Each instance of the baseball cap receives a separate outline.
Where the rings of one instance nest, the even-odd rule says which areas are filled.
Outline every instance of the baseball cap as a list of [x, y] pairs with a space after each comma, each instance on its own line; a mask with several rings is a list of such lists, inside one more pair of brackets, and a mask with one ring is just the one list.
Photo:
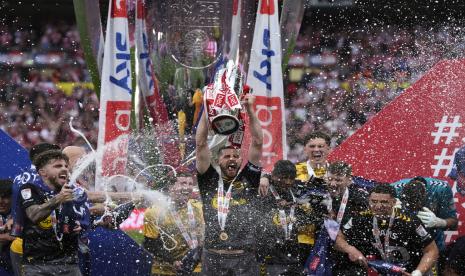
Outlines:
[[450, 178], [456, 180], [457, 178], [457, 173], [460, 172], [463, 174], [465, 174], [465, 147], [463, 147], [457, 151], [454, 157], [453, 166], [451, 171], [449, 175]]

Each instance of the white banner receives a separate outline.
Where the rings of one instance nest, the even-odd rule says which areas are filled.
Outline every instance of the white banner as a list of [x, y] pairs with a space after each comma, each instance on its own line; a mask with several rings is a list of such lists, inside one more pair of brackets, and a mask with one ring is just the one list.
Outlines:
[[132, 90], [131, 73], [130, 50], [126, 0], [110, 0], [106, 33], [103, 62], [100, 98], [98, 149], [102, 153], [97, 161], [97, 179], [96, 183], [102, 183], [98, 180], [103, 176], [109, 176], [117, 174], [125, 174], [127, 159], [128, 136], [130, 131], [131, 98]]
[[260, 0], [259, 3], [254, 33], [254, 38], [251, 51], [247, 80], [247, 84], [253, 89], [253, 93], [257, 98], [255, 106], [257, 116], [262, 126], [264, 137], [262, 164], [265, 171], [271, 171], [273, 165], [277, 160], [286, 158], [286, 131], [284, 107], [284, 100], [282, 70], [281, 41], [277, 0]]

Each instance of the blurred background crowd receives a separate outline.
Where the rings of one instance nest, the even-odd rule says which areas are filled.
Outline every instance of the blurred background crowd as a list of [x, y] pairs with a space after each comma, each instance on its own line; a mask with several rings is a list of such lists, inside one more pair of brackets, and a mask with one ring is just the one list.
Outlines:
[[[322, 130], [333, 135], [333, 146], [340, 143], [366, 122], [403, 91], [439, 60], [457, 55], [465, 50], [465, 45], [461, 29], [453, 26], [430, 27], [414, 26], [404, 27], [388, 25], [365, 28], [319, 28], [303, 25], [294, 51], [285, 74], [285, 91], [289, 160], [294, 161], [302, 160], [302, 140], [305, 135], [316, 130]], [[0, 127], [26, 148], [41, 141], [52, 142], [65, 146], [76, 143], [77, 136], [69, 130], [69, 122], [72, 117], [74, 127], [82, 131], [92, 143], [96, 144], [98, 129], [98, 100], [85, 64], [78, 31], [74, 23], [48, 21], [40, 25], [40, 29], [15, 22], [0, 26], [0, 111]], [[172, 118], [176, 119], [181, 109], [187, 116], [185, 126], [187, 138], [191, 134], [195, 105], [192, 97], [198, 86], [181, 95], [182, 99], [171, 91], [163, 91]]]

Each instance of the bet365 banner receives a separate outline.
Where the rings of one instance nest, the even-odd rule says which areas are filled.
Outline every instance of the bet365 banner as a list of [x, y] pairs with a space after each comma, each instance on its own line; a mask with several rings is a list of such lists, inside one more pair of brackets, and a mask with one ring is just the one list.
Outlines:
[[260, 0], [258, 6], [254, 35], [247, 78], [247, 83], [253, 90], [253, 94], [256, 98], [255, 110], [263, 130], [264, 137], [263, 146], [262, 167], [267, 171], [271, 171], [274, 163], [278, 160], [286, 158], [286, 144], [283, 91], [281, 42], [277, 0]]
[[458, 234], [465, 235], [465, 197], [457, 193], [456, 184], [448, 176], [453, 166], [454, 153], [465, 144], [465, 110], [464, 106], [465, 90], [465, 59], [460, 60], [445, 60], [438, 63], [427, 73], [351, 136], [330, 154], [330, 160], [345, 160], [353, 166], [354, 174], [366, 178], [389, 183], [405, 178], [417, 176], [432, 177], [448, 181], [453, 189], [457, 211], [459, 216], [459, 231], [446, 232], [446, 243]]
[[103, 154], [101, 162], [97, 162], [97, 176], [109, 176], [117, 174], [125, 174], [127, 159], [128, 135], [130, 131], [131, 97], [132, 91], [129, 34], [128, 29], [127, 7], [125, 0], [110, 0], [106, 32], [102, 73], [102, 78], [100, 98], [100, 106], [98, 148], [103, 149]]

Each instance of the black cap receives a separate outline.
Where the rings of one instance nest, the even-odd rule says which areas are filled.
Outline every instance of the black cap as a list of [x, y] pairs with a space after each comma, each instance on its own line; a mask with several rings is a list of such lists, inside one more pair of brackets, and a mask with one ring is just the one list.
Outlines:
[[58, 145], [44, 142], [45, 143], [40, 143], [33, 146], [31, 148], [29, 152], [29, 156], [30, 160], [32, 160], [39, 154], [46, 151], [51, 150], [61, 150], [61, 149]]

